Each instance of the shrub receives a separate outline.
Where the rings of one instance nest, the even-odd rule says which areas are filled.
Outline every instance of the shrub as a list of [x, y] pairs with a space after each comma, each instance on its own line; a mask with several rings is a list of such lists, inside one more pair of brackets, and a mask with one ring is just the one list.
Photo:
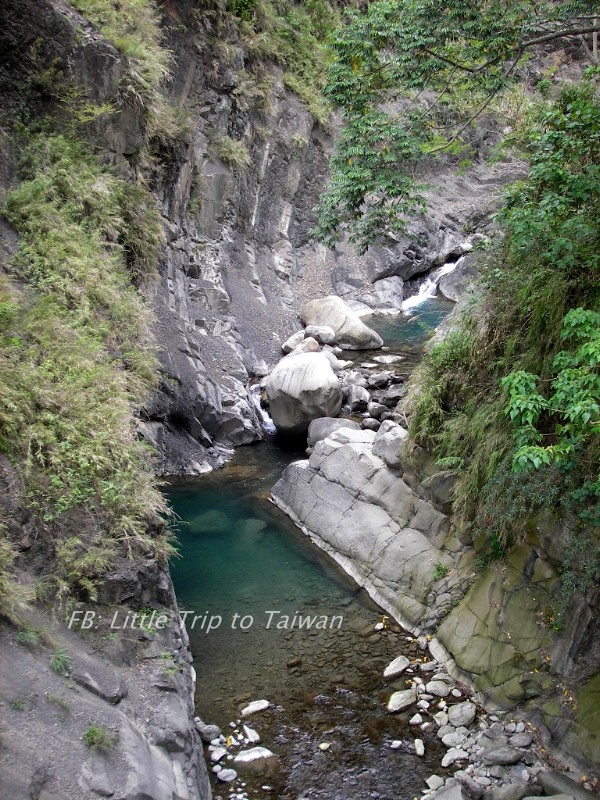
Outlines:
[[148, 533], [166, 507], [151, 471], [148, 450], [137, 438], [131, 418], [157, 380], [157, 366], [149, 329], [151, 316], [133, 282], [154, 261], [159, 241], [158, 218], [146, 194], [105, 171], [81, 145], [59, 134], [33, 136], [22, 154], [22, 183], [7, 199], [5, 212], [21, 236], [21, 248], [8, 267], [24, 285], [20, 288], [9, 278], [0, 279], [0, 396], [0, 449], [22, 466], [26, 503], [39, 529], [54, 548], [54, 584], [63, 598], [75, 590], [94, 597], [97, 580], [118, 558], [152, 550], [160, 557], [169, 553], [167, 537]]
[[72, 656], [61, 646], [55, 647], [55, 649], [51, 657], [50, 664], [51, 669], [58, 674], [63, 675], [67, 675], [71, 669], [72, 663]]
[[100, 751], [109, 751], [115, 747], [116, 742], [114, 733], [102, 726], [97, 724], [91, 724], [82, 736], [84, 742], [88, 748]]
[[41, 645], [41, 637], [39, 632], [29, 627], [25, 627], [16, 633], [15, 637], [15, 641], [22, 646], [30, 650], [34, 650]]
[[251, 158], [245, 146], [241, 141], [235, 140], [228, 136], [223, 136], [215, 139], [212, 143], [212, 148], [216, 156], [235, 169], [242, 170], [246, 169], [252, 162]]

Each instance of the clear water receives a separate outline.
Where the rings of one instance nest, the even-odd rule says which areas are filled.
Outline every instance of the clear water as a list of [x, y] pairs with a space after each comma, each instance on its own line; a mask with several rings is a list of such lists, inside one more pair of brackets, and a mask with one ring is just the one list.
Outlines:
[[[249, 720], [267, 746], [281, 757], [275, 774], [243, 776], [248, 797], [305, 798], [407, 800], [422, 791], [424, 779], [439, 768], [442, 748], [434, 737], [408, 728], [404, 717], [384, 713], [390, 691], [406, 687], [403, 679], [388, 686], [381, 680], [384, 667], [401, 652], [415, 658], [421, 655], [401, 630], [392, 627], [379, 634], [373, 628], [383, 614], [269, 502], [269, 491], [289, 461], [303, 457], [303, 450], [285, 449], [278, 440], [239, 449], [234, 460], [218, 473], [173, 485], [168, 496], [181, 521], [179, 525], [180, 557], [172, 562], [172, 573], [180, 607], [199, 616], [194, 627], [188, 616], [188, 630], [197, 673], [196, 711], [205, 721], [216, 723], [229, 733], [229, 723], [239, 720], [239, 709], [250, 700], [267, 698], [274, 706]], [[422, 342], [453, 304], [428, 300], [412, 318], [382, 317], [367, 320], [381, 332], [391, 352], [419, 352]], [[323, 628], [300, 629], [292, 624], [295, 613], [315, 619]], [[422, 760], [415, 756], [412, 742], [416, 735], [426, 739], [427, 756]], [[216, 785], [216, 798], [230, 796], [229, 788]], [[392, 740], [401, 740], [401, 749], [391, 750]], [[318, 750], [321, 742], [332, 744], [326, 752]], [[273, 788], [268, 794], [261, 788], [266, 782]]]

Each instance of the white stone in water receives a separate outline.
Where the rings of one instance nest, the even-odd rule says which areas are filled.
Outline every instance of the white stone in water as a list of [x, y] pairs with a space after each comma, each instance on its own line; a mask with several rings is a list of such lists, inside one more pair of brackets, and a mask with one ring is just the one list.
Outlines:
[[248, 764], [259, 761], [277, 758], [277, 756], [270, 750], [264, 747], [255, 747], [250, 749], [241, 751], [237, 753], [234, 759], [234, 764], [238, 765], [241, 764]]
[[415, 739], [414, 743], [415, 751], [417, 756], [422, 757], [425, 755], [425, 747], [424, 743], [422, 739]]
[[222, 747], [216, 747], [211, 753], [210, 757], [213, 762], [217, 762], [221, 760], [225, 756], [227, 755], [227, 750]]
[[423, 722], [423, 718], [421, 714], [417, 713], [409, 720], [409, 724], [414, 725], [419, 725]]
[[436, 790], [440, 788], [444, 785], [444, 779], [436, 775], [431, 775], [425, 782], [431, 790]]
[[212, 772], [216, 773], [222, 770], [223, 769], [221, 765], [219, 764], [217, 764], [212, 767]]
[[[221, 737], [219, 737], [210, 741], [210, 746], [211, 746], [215, 747], [220, 745], [222, 743], [221, 741]], [[223, 741], [225, 741], [224, 738]]]
[[468, 754], [465, 750], [458, 748], [451, 748], [445, 755], [442, 760], [441, 765], [445, 768], [459, 760], [468, 760]]
[[383, 623], [381, 622], [376, 624], [375, 623], [374, 630], [376, 631], [380, 631], [384, 629], [385, 627]]
[[426, 711], [430, 706], [429, 702], [425, 700], [420, 700], [417, 704], [420, 709]]
[[456, 747], [463, 744], [466, 738], [464, 734], [457, 731], [443, 735], [442, 740], [443, 744], [448, 747]]
[[390, 749], [396, 750], [401, 748], [403, 743], [402, 740], [393, 740], [390, 745]]
[[319, 749], [322, 751], [326, 751], [331, 747], [331, 743], [327, 742], [323, 742], [319, 744]]
[[392, 679], [402, 674], [406, 668], [410, 665], [410, 661], [405, 655], [400, 655], [391, 662], [385, 669], [383, 674], [385, 678]]
[[253, 714], [266, 710], [270, 705], [269, 701], [264, 699], [262, 700], [252, 701], [241, 711], [242, 717], [246, 717]]
[[254, 744], [258, 744], [260, 741], [260, 736], [257, 731], [252, 728], [248, 726], [244, 725], [243, 727], [244, 733], [249, 743]]
[[235, 729], [236, 727], [236, 723], [230, 721], [229, 726], [231, 729]]
[[396, 712], [404, 710], [417, 701], [417, 693], [415, 688], [398, 691], [393, 693], [388, 701], [387, 710], [391, 712]]
[[217, 779], [220, 781], [229, 783], [234, 781], [237, 777], [237, 772], [232, 769], [221, 769], [216, 775]]
[[462, 695], [461, 691], [459, 689], [455, 688], [453, 688], [451, 692], [452, 696], [456, 698], [460, 698]]

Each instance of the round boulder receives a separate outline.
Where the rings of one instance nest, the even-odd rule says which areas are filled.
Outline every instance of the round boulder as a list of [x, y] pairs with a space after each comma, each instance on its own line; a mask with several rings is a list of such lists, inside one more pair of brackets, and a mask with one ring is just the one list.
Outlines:
[[332, 295], [304, 303], [301, 310], [301, 318], [306, 326], [327, 326], [334, 330], [335, 340], [343, 349], [361, 350], [368, 349], [377, 349], [383, 346], [383, 341], [377, 333], [364, 324], [358, 315], [338, 296]]
[[278, 363], [266, 380], [266, 390], [271, 416], [275, 425], [280, 432], [294, 435], [306, 432], [311, 421], [320, 417], [330, 417], [339, 415], [342, 403], [342, 392], [340, 382], [333, 371], [329, 360], [321, 353], [308, 353], [287, 356]]

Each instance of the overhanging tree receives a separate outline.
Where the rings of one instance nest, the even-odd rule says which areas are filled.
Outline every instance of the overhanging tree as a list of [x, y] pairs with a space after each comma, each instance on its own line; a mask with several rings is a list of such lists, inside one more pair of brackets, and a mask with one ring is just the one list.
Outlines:
[[600, 4], [586, 0], [570, 2], [536, 2], [532, 0], [447, 0], [379, 0], [368, 5], [366, 11], [348, 10], [346, 23], [336, 31], [331, 44], [333, 60], [329, 70], [327, 94], [341, 112], [344, 125], [331, 165], [332, 178], [318, 208], [318, 222], [313, 232], [317, 239], [332, 246], [345, 231], [362, 252], [380, 235], [404, 228], [407, 215], [423, 206], [422, 187], [414, 176], [423, 159], [462, 150], [476, 121], [521, 72], [534, 49], [558, 40], [577, 40], [593, 62], [599, 22]]

